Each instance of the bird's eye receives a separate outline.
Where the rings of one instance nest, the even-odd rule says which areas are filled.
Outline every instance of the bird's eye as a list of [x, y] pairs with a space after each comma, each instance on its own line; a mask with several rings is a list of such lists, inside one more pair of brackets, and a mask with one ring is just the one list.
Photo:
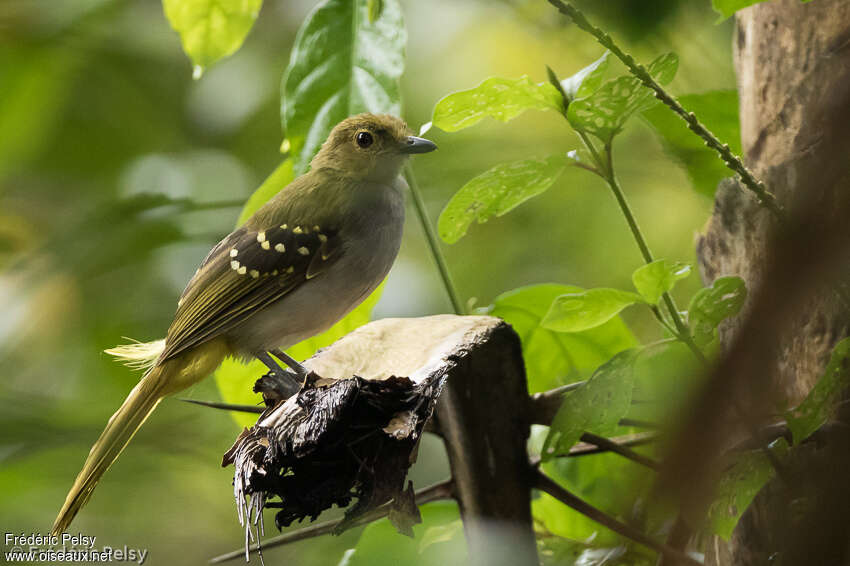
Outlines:
[[373, 137], [370, 133], [365, 131], [361, 131], [356, 134], [355, 140], [358, 146], [362, 148], [366, 148], [372, 145], [373, 141]]

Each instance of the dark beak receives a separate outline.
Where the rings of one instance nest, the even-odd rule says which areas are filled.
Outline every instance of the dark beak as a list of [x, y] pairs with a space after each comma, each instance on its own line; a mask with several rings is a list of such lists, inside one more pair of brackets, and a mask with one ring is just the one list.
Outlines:
[[414, 136], [408, 136], [406, 143], [401, 149], [402, 153], [409, 154], [427, 153], [437, 149], [437, 145], [432, 141], [422, 138]]

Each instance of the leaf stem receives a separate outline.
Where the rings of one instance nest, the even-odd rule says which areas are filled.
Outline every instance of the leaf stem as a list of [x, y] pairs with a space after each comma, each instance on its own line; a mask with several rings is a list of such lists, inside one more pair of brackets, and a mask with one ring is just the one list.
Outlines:
[[636, 63], [633, 57], [622, 50], [607, 33], [591, 24], [580, 10], [560, 0], [547, 0], [563, 14], [567, 16], [581, 29], [594, 36], [599, 43], [613, 53], [645, 87], [654, 91], [656, 97], [686, 122], [689, 129], [702, 138], [707, 146], [716, 151], [727, 167], [739, 175], [742, 182], [775, 217], [781, 221], [785, 219], [784, 211], [776, 200], [774, 195], [767, 190], [763, 182], [756, 177], [730, 149], [729, 145], [721, 143], [698, 119], [694, 113], [688, 111], [653, 78], [642, 64]]
[[437, 266], [444, 287], [452, 304], [455, 314], [460, 315], [466, 314], [466, 310], [460, 299], [441, 251], [437, 237], [429, 220], [423, 200], [411, 166], [407, 163], [404, 173], [411, 192], [416, 213], [425, 235], [432, 256]]

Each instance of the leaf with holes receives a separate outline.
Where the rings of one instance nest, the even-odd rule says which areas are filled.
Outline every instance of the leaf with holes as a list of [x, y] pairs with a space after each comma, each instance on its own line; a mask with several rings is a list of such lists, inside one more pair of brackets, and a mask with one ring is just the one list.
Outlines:
[[364, 112], [401, 114], [399, 79], [403, 71], [406, 34], [399, 0], [382, 0], [380, 13], [366, 0], [323, 0], [308, 16], [297, 35], [288, 66], [282, 80], [281, 119], [294, 163], [295, 176], [307, 171], [311, 160], [334, 126], [348, 116]]
[[617, 353], [637, 345], [637, 340], [618, 316], [602, 325], [582, 332], [568, 333], [555, 332], [541, 327], [540, 323], [555, 298], [563, 294], [583, 292], [583, 288], [556, 284], [538, 284], [511, 290], [498, 296], [488, 313], [501, 318], [510, 324], [520, 337], [530, 392], [539, 392], [587, 378], [597, 368]]
[[506, 123], [527, 110], [554, 110], [564, 113], [564, 106], [562, 96], [554, 86], [548, 83], [534, 83], [527, 75], [516, 79], [493, 77], [487, 79], [474, 88], [449, 94], [437, 102], [432, 119], [432, 124], [448, 132], [453, 132], [472, 126], [488, 116]]
[[657, 304], [663, 293], [670, 291], [674, 286], [676, 282], [690, 275], [691, 271], [690, 265], [680, 262], [674, 262], [664, 259], [660, 259], [643, 266], [634, 271], [632, 278], [634, 286], [648, 303]]
[[[657, 103], [653, 91], [643, 86], [638, 79], [631, 75], [626, 75], [606, 82], [597, 90], [585, 98], [579, 99], [570, 104], [567, 113], [568, 120], [576, 130], [594, 135], [604, 143], [609, 143], [614, 136], [621, 131], [624, 124], [632, 114], [644, 111]], [[667, 84], [673, 79], [678, 67], [678, 57], [672, 52], [657, 57], [646, 69], [654, 79], [662, 84]]]
[[586, 383], [566, 395], [562, 404], [553, 421], [543, 447], [542, 456], [545, 461], [557, 455], [565, 455], [585, 431], [604, 436], [613, 434], [619, 421], [628, 411], [630, 407], [634, 383], [634, 361], [639, 350], [632, 349], [621, 352], [596, 370]]
[[238, 50], [254, 23], [262, 5], [262, 0], [163, 0], [164, 12], [173, 29], [179, 33], [184, 50], [195, 66], [194, 76], [198, 79], [208, 66]]
[[631, 305], [645, 302], [641, 296], [635, 293], [608, 288], [598, 288], [576, 293], [568, 293], [556, 298], [540, 325], [545, 328], [561, 332], [573, 332], [585, 330], [596, 327], [608, 321], [625, 308]]
[[830, 360], [822, 375], [806, 397], [797, 407], [787, 412], [785, 416], [795, 444], [804, 440], [826, 423], [835, 410], [838, 403], [841, 402], [850, 382], [850, 338], [846, 338], [834, 346]]
[[565, 169], [568, 162], [561, 156], [550, 156], [543, 159], [533, 159], [501, 164], [496, 166], [466, 183], [451, 199], [441, 214], [438, 223], [438, 230], [441, 237], [446, 243], [454, 243], [464, 236], [472, 222], [485, 223], [490, 217], [503, 215], [527, 200], [542, 193], [552, 186]]
[[747, 292], [744, 281], [738, 277], [722, 277], [715, 280], [711, 287], [701, 289], [692, 297], [688, 310], [688, 321], [695, 342], [702, 347], [711, 342], [715, 336], [718, 325], [725, 319], [738, 313], [746, 300]]
[[[709, 506], [708, 517], [712, 531], [728, 541], [741, 516], [764, 485], [776, 474], [767, 455], [761, 449], [738, 455], [736, 461], [723, 474], [718, 482], [713, 501]], [[790, 448], [784, 438], [780, 438], [769, 445], [768, 449], [780, 461], [786, 457]]]

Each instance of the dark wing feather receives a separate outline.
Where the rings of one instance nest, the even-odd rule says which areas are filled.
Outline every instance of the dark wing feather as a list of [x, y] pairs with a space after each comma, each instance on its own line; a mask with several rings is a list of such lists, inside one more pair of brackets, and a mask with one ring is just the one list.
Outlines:
[[206, 258], [201, 268], [186, 287], [173, 322], [167, 334], [163, 360], [220, 335], [242, 323], [256, 313], [323, 271], [341, 256], [340, 242], [336, 231], [315, 226], [289, 226], [285, 224], [258, 231], [238, 230], [220, 242]]

